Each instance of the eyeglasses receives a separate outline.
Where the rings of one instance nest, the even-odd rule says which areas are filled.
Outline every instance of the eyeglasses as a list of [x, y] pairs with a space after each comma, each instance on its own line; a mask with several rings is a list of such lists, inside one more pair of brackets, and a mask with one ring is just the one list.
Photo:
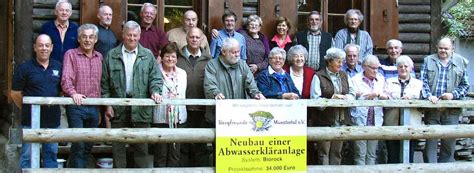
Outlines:
[[378, 68], [378, 66], [374, 67], [369, 65], [366, 66], [373, 70], [377, 70]]

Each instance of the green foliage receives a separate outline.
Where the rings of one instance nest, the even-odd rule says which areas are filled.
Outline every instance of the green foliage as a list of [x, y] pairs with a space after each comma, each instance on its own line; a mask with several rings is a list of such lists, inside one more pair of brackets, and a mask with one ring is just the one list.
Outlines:
[[460, 37], [464, 37], [469, 35], [472, 33], [469, 33], [471, 29], [471, 23], [469, 23], [471, 16], [474, 11], [474, 4], [473, 0], [462, 0], [458, 2], [458, 3], [448, 10], [448, 12], [442, 15], [443, 21], [446, 25], [448, 27], [448, 31], [447, 35], [451, 37], [459, 38]]

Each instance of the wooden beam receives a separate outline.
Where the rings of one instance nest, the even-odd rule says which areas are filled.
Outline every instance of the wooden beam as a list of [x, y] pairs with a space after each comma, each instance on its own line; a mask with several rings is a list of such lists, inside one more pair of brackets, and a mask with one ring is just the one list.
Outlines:
[[438, 41], [441, 37], [442, 32], [441, 27], [442, 20], [441, 15], [441, 7], [442, 2], [439, 0], [431, 0], [431, 38], [430, 53], [435, 53], [436, 51], [436, 46]]
[[[176, 142], [180, 143], [201, 142], [214, 142], [215, 136], [215, 130], [211, 128], [177, 128], [172, 129], [168, 128], [131, 128], [115, 129], [93, 128], [69, 128], [65, 129], [23, 129], [23, 140], [26, 142], [38, 142], [42, 143], [49, 142], [77, 142], [81, 141], [94, 142], [113, 142], [136, 143], [169, 143]], [[308, 141], [335, 140], [390, 140], [413, 139], [433, 139], [456, 138], [474, 138], [474, 125], [434, 125], [430, 126], [366, 126], [322, 127], [308, 127]]]
[[[474, 100], [441, 100], [438, 104], [434, 104], [427, 100], [346, 100], [324, 99], [301, 99], [294, 102], [302, 101], [306, 101], [308, 107], [352, 107], [363, 106], [398, 107], [432, 108], [474, 108]], [[88, 98], [83, 101], [83, 105], [107, 105], [130, 106], [156, 106], [157, 104], [151, 99], [147, 99], [111, 98]], [[74, 105], [72, 98], [68, 97], [23, 97], [23, 104], [60, 105]], [[184, 105], [215, 105], [216, 101], [213, 99], [176, 99], [170, 100], [166, 99], [160, 104], [167, 105], [165, 104]]]
[[[448, 172], [465, 173], [474, 171], [474, 164], [471, 162], [454, 162], [452, 163], [427, 163], [405, 164], [389, 164], [367, 165], [316, 165], [308, 165], [307, 172], [314, 172], [323, 173], [327, 172], [336, 173], [349, 173], [361, 171], [362, 172], [384, 172], [407, 173], [413, 173]], [[93, 173], [152, 173], [156, 172], [165, 173], [173, 173], [177, 172], [184, 173], [192, 173], [196, 172], [205, 173], [214, 173], [215, 171], [213, 167], [195, 167], [193, 168], [162, 168], [134, 169], [76, 169], [72, 168], [58, 169], [23, 169], [23, 173], [80, 173], [84, 172]]]

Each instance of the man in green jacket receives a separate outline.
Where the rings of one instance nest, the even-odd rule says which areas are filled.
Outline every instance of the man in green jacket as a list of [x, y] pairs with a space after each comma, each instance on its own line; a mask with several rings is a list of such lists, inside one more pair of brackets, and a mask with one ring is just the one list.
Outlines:
[[[103, 62], [102, 78], [101, 85], [103, 98], [152, 98], [156, 103], [160, 103], [163, 99], [160, 95], [163, 82], [154, 56], [150, 50], [143, 47], [139, 42], [141, 30], [139, 24], [133, 21], [128, 21], [123, 28], [122, 36], [123, 44], [109, 51]], [[149, 128], [152, 121], [152, 115], [153, 107], [139, 106], [107, 106], [105, 115], [109, 117], [112, 123], [112, 128]], [[153, 167], [153, 156], [148, 154], [148, 144], [132, 144], [130, 146], [134, 154], [135, 167], [142, 168]], [[123, 168], [127, 165], [125, 144], [113, 143], [112, 147], [113, 153], [114, 167]]]

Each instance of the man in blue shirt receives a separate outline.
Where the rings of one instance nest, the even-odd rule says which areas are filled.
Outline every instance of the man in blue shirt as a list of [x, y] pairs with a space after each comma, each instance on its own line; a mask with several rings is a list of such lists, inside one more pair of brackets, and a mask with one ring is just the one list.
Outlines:
[[[31, 128], [31, 105], [22, 105], [22, 97], [27, 96], [58, 97], [60, 92], [61, 63], [51, 58], [50, 57], [53, 47], [51, 39], [48, 35], [42, 34], [37, 37], [37, 38], [33, 47], [37, 57], [19, 65], [14, 74], [12, 88], [11, 97], [17, 107], [19, 107], [22, 111], [21, 124], [23, 128]], [[50, 106], [41, 106], [40, 125], [41, 128], [57, 128], [60, 124], [60, 109], [58, 105]], [[42, 152], [41, 154], [44, 168], [57, 168], [57, 159], [58, 143], [42, 143]], [[20, 164], [21, 168], [31, 168], [31, 144], [23, 142], [20, 159]]]
[[48, 22], [43, 25], [40, 34], [46, 34], [52, 39], [53, 49], [51, 55], [51, 59], [57, 60], [62, 64], [64, 54], [67, 50], [75, 48], [79, 46], [77, 39], [77, 33], [78, 25], [74, 23], [69, 21], [69, 19], [72, 13], [72, 5], [67, 1], [58, 1], [55, 7], [55, 11], [56, 19]]
[[359, 58], [360, 46], [352, 43], [348, 44], [344, 47], [344, 50], [346, 54], [346, 58], [341, 70], [342, 71], [346, 72], [351, 78], [356, 74], [362, 72], [363, 70], [362, 66], [360, 65], [358, 60]]
[[236, 31], [235, 27], [237, 19], [237, 17], [235, 13], [231, 11], [226, 11], [222, 17], [222, 20], [224, 24], [224, 28], [218, 31], [218, 34], [216, 38], [213, 37], [211, 41], [211, 45], [210, 47], [211, 51], [211, 55], [214, 59], [215, 58], [219, 57], [221, 52], [223, 41], [227, 38], [232, 38], [236, 39], [239, 43], [240, 47], [240, 58], [244, 60], [246, 60], [246, 44], [244, 36]]

